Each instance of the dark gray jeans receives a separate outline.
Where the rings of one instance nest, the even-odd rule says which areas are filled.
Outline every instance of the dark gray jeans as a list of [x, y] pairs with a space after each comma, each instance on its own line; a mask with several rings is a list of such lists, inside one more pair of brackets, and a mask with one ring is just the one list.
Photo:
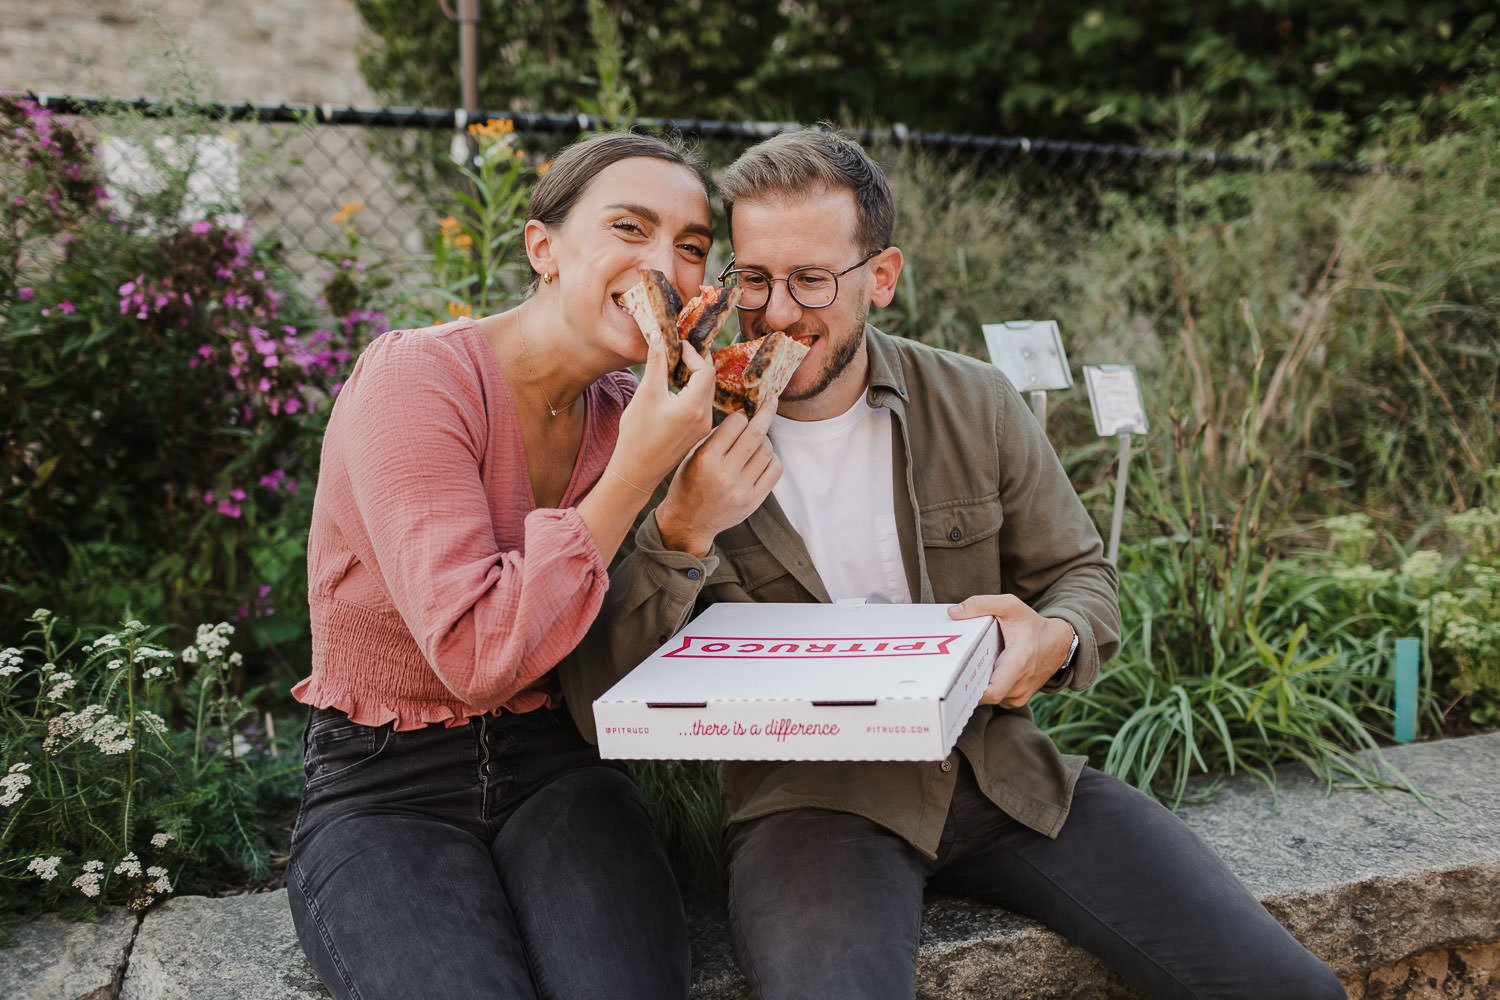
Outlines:
[[1199, 838], [1173, 814], [1126, 784], [1092, 769], [1084, 769], [1064, 829], [1054, 841], [1013, 821], [984, 797], [965, 761], [935, 861], [883, 828], [859, 816], [815, 809], [792, 810], [735, 825], [728, 831], [730, 918], [737, 956], [757, 998], [912, 999], [924, 888], [991, 902], [1039, 920], [1095, 955], [1147, 998], [1239, 998], [1246, 1000], [1330, 1000], [1346, 996], [1334, 974], [1281, 927]]
[[602, 763], [563, 710], [476, 717], [458, 729], [436, 725], [409, 732], [357, 725], [335, 710], [313, 710], [305, 740], [306, 790], [293, 836], [287, 878], [290, 904], [300, 943], [325, 985], [337, 998], [621, 998], [658, 999], [687, 996], [690, 958], [685, 922], [671, 871], [649, 824], [639, 791], [623, 771]]

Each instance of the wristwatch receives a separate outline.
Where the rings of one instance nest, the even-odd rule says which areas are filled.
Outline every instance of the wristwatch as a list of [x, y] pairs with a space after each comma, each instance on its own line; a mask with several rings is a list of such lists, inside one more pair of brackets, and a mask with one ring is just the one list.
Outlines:
[[1054, 674], [1049, 682], [1049, 686], [1053, 684], [1061, 686], [1065, 685], [1070, 676], [1076, 660], [1080, 642], [1079, 634], [1073, 629], [1073, 638], [1066, 659], [1062, 665]]

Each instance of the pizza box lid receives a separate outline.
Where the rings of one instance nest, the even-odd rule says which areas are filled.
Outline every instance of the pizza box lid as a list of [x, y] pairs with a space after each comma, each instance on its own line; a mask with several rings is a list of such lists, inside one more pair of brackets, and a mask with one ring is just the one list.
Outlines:
[[996, 626], [991, 616], [955, 621], [947, 615], [948, 605], [719, 603], [708, 608], [601, 697], [598, 702], [633, 702], [670, 708], [729, 701], [798, 701], [822, 704], [944, 698], [977, 647]]

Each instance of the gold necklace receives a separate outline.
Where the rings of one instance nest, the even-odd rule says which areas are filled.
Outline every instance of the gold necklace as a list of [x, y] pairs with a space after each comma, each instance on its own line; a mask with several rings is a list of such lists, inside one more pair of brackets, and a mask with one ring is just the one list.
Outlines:
[[560, 410], [552, 403], [548, 394], [537, 374], [524, 333], [524, 305], [517, 310], [518, 335], [522, 346], [523, 358], [526, 363], [531, 380], [537, 386], [539, 391], [543, 396], [550, 414], [554, 418], [571, 410], [572, 406], [576, 404], [578, 397], [573, 400]]

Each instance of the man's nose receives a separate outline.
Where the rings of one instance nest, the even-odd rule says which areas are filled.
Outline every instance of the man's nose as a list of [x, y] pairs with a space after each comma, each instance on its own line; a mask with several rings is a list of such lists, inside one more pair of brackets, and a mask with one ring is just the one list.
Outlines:
[[768, 300], [764, 308], [764, 318], [772, 330], [785, 331], [800, 318], [804, 308], [790, 295], [788, 283], [784, 281], [776, 281], [771, 283]]

